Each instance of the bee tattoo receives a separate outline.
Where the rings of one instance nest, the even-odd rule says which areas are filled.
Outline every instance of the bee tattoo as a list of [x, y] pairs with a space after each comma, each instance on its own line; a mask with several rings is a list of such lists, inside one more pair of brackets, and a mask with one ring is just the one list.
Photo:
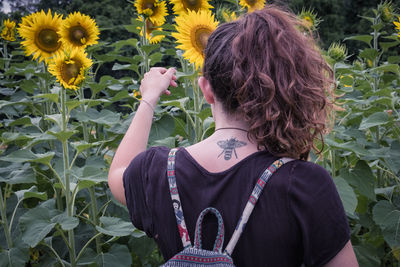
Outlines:
[[224, 155], [224, 159], [226, 160], [230, 160], [232, 156], [232, 153], [234, 153], [236, 158], [237, 158], [236, 148], [241, 147], [247, 145], [247, 143], [245, 142], [239, 141], [235, 138], [231, 138], [228, 140], [222, 140], [217, 142], [218, 146], [222, 148], [224, 150], [217, 156], [220, 157], [223, 153]]

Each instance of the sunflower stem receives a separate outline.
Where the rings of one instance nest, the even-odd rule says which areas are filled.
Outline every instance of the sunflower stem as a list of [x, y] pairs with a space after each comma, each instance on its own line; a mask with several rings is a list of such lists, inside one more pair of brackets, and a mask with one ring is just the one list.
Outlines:
[[194, 101], [194, 105], [195, 119], [194, 117], [195, 123], [195, 141], [196, 143], [200, 141], [201, 137], [201, 130], [200, 119], [199, 114], [201, 109], [200, 104], [200, 97], [198, 84], [195, 77], [193, 77], [192, 79], [193, 95]]
[[2, 220], [3, 228], [6, 238], [8, 249], [11, 249], [13, 245], [11, 236], [11, 232], [8, 224], [6, 210], [6, 202], [5, 204], [6, 198], [4, 197], [3, 199], [3, 196], [1, 188], [0, 189], [0, 209]]
[[[4, 72], [8, 72], [7, 71], [9, 67], [9, 63], [10, 63], [9, 61], [8, 54], [7, 41], [4, 40], [3, 45], [3, 54], [5, 61], [5, 65]], [[5, 77], [8, 78], [8, 76]]]
[[[66, 201], [67, 215], [72, 218], [73, 214], [73, 208], [71, 200], [70, 180], [69, 171], [69, 156], [67, 139], [62, 141], [64, 170], [63, 169], [64, 174], [65, 190]], [[72, 267], [75, 267], [76, 265], [75, 245], [74, 232], [73, 230], [68, 230], [69, 251], [70, 253], [70, 262]], [[64, 133], [67, 129], [67, 123], [68, 121], [66, 115], [66, 90], [62, 88], [61, 93], [62, 129]]]

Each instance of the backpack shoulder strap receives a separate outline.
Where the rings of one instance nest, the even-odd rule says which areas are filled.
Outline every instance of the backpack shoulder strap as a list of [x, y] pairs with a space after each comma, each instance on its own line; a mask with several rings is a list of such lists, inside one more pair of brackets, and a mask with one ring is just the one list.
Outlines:
[[183, 211], [178, 191], [175, 174], [175, 161], [176, 153], [178, 149], [174, 148], [170, 150], [168, 157], [167, 172], [170, 193], [174, 210], [179, 232], [182, 242], [184, 248], [192, 246], [184, 218]]
[[258, 180], [251, 194], [247, 203], [239, 220], [232, 236], [226, 248], [224, 253], [231, 256], [234, 249], [245, 227], [257, 201], [263, 190], [265, 185], [268, 181], [274, 172], [286, 163], [295, 160], [290, 158], [280, 158], [272, 163], [270, 166], [266, 168]]

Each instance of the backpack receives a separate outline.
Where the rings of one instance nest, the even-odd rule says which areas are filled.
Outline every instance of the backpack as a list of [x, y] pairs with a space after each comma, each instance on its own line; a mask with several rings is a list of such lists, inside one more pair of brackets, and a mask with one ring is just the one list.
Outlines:
[[[196, 223], [194, 245], [191, 244], [189, 234], [187, 230], [176, 182], [175, 171], [175, 156], [178, 148], [174, 148], [170, 150], [168, 157], [167, 174], [170, 192], [179, 231], [184, 249], [170, 259], [162, 266], [169, 267], [201, 266], [226, 267], [235, 266], [231, 256], [234, 249], [239, 239], [259, 197], [265, 185], [274, 172], [284, 164], [293, 160], [290, 158], [281, 158], [275, 161], [268, 167], [264, 171], [258, 180], [251, 194], [232, 236], [223, 253], [222, 248], [224, 241], [224, 226], [222, 217], [218, 210], [212, 207], [208, 207], [201, 212]], [[208, 250], [202, 249], [201, 241], [202, 225], [204, 217], [208, 213], [212, 213], [217, 217], [218, 223], [218, 230], [216, 239], [214, 245], [213, 250]]]

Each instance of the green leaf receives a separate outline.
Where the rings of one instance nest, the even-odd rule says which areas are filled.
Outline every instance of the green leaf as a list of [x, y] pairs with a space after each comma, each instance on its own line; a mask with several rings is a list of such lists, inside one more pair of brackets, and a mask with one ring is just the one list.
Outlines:
[[18, 200], [32, 198], [37, 198], [43, 200], [47, 200], [47, 193], [45, 192], [38, 192], [36, 186], [32, 186], [31, 188], [25, 190], [21, 190], [14, 192], [16, 195], [18, 199]]
[[396, 141], [394, 141], [393, 143], [392, 141], [390, 148], [389, 157], [386, 158], [385, 161], [389, 166], [391, 170], [395, 173], [398, 173], [400, 170], [400, 159], [399, 161], [400, 155], [400, 142]]
[[359, 155], [369, 155], [369, 151], [367, 150], [362, 146], [354, 141], [351, 141], [343, 143], [339, 143], [329, 138], [326, 138], [326, 144], [334, 148], [338, 148], [351, 151]]
[[113, 244], [109, 252], [108, 253], [104, 253], [102, 252], [96, 257], [96, 261], [99, 267], [105, 267], [126, 266], [131, 266], [132, 262], [132, 258], [128, 248], [124, 245], [121, 245], [116, 243], [114, 244]]
[[25, 246], [16, 246], [18, 247], [13, 247], [10, 249], [6, 249], [1, 252], [0, 253], [0, 267], [25, 267], [27, 262], [29, 261], [29, 248]]
[[352, 215], [356, 215], [354, 213], [356, 209], [357, 205], [357, 198], [352, 188], [344, 179], [340, 177], [337, 177], [333, 179], [333, 180], [336, 186], [341, 199], [346, 212], [347, 213]]
[[400, 56], [389, 56], [388, 59], [388, 63], [393, 64], [399, 64], [400, 62]]
[[365, 161], [359, 160], [354, 168], [349, 171], [345, 169], [341, 169], [340, 176], [343, 178], [358, 191], [361, 195], [363, 195], [371, 200], [376, 201], [376, 198], [374, 190], [375, 186], [375, 178], [369, 166]]
[[59, 101], [59, 94], [47, 93], [49, 94], [39, 94], [32, 97], [37, 98], [44, 98], [49, 100], [55, 103], [58, 103]]
[[198, 115], [198, 116], [203, 122], [206, 118], [211, 117], [212, 117], [212, 115], [211, 108], [208, 107], [202, 110], [201, 111]]
[[104, 109], [99, 112], [97, 110], [90, 108], [92, 109], [89, 109], [85, 112], [77, 112], [76, 110], [75, 117], [75, 118], [82, 122], [91, 122], [101, 124], [109, 125], [113, 125], [118, 123], [120, 119], [120, 117], [119, 113], [113, 112], [109, 110]]
[[115, 50], [113, 51], [118, 51], [124, 46], [129, 46], [136, 47], [138, 40], [134, 38], [129, 38], [131, 39], [117, 41], [112, 44], [111, 46], [115, 47]]
[[113, 71], [120, 70], [124, 70], [129, 69], [127, 70], [131, 69], [132, 64], [126, 64], [122, 65], [118, 63], [115, 63], [112, 68]]
[[46, 115], [45, 117], [45, 121], [46, 120], [53, 122], [53, 123], [57, 124], [60, 129], [62, 128], [62, 115], [60, 114], [54, 114], [50, 115]]
[[153, 122], [150, 133], [149, 138], [150, 141], [153, 141], [163, 139], [169, 137], [173, 132], [175, 128], [175, 122], [173, 118], [169, 115], [163, 115], [160, 119]]
[[157, 53], [152, 53], [154, 54], [150, 55], [149, 59], [150, 57], [150, 61], [152, 66], [156, 64], [157, 63], [161, 62], [163, 55], [163, 54], [159, 52], [155, 52]]
[[17, 150], [4, 157], [1, 157], [0, 160], [4, 161], [13, 162], [20, 162], [18, 163], [27, 162], [35, 162], [42, 163], [48, 165], [55, 154], [54, 152], [50, 152], [42, 154], [34, 154], [32, 151], [28, 150]]
[[377, 225], [381, 228], [383, 235], [386, 241], [390, 246], [392, 248], [400, 247], [400, 211], [387, 200], [381, 200], [374, 206], [373, 211], [373, 219]]
[[77, 154], [78, 153], [84, 152], [83, 151], [93, 147], [99, 146], [102, 142], [98, 142], [88, 143], [85, 141], [77, 141], [79, 142], [75, 142], [69, 143], [77, 150]]
[[384, 65], [383, 65], [373, 68], [370, 69], [371, 72], [379, 71], [390, 72], [394, 73], [398, 75], [400, 75], [400, 69], [399, 65], [395, 64], [386, 64]]
[[56, 223], [51, 221], [52, 217], [49, 210], [50, 209], [40, 206], [35, 207], [35, 208], [28, 210], [25, 214], [21, 216], [19, 221], [21, 226], [22, 236], [23, 241], [29, 245], [30, 247], [34, 247], [49, 234], [56, 224]]
[[16, 168], [15, 170], [11, 171], [7, 178], [2, 178], [4, 177], [0, 176], [0, 182], [5, 182], [9, 184], [19, 184], [32, 183], [36, 183], [36, 180], [35, 175], [33, 170], [30, 166], [29, 164], [25, 164], [22, 168], [20, 167]]
[[88, 165], [84, 167], [82, 172], [82, 176], [77, 178], [81, 181], [86, 181], [84, 180], [90, 181], [96, 183], [107, 182], [107, 173], [103, 170], [102, 169], [95, 166]]
[[371, 115], [367, 118], [364, 118], [361, 123], [359, 127], [360, 130], [363, 130], [368, 129], [375, 126], [383, 125], [387, 123], [389, 119], [388, 114], [385, 112], [378, 112]]
[[350, 40], [354, 40], [363, 42], [369, 45], [370, 47], [371, 45], [371, 41], [373, 40], [373, 36], [369, 35], [356, 35], [358, 36], [353, 36], [345, 38], [344, 41]]
[[53, 132], [49, 130], [49, 131], [45, 132], [55, 137], [62, 142], [66, 141], [72, 136], [76, 133], [78, 132], [74, 130], [72, 131], [63, 131]]
[[143, 45], [140, 47], [146, 54], [150, 55], [151, 52], [155, 50], [158, 50], [160, 46], [159, 44], [155, 44], [155, 45], [150, 44], [148, 45]]
[[367, 49], [362, 50], [362, 52], [358, 55], [363, 58], [372, 60], [372, 61], [376, 59], [379, 55], [379, 51], [375, 50], [377, 49], [369, 48], [365, 48]]
[[366, 267], [374, 267], [381, 266], [381, 262], [376, 247], [373, 246], [364, 242], [363, 242], [358, 245], [353, 246], [357, 259], [359, 266]]
[[124, 221], [122, 219], [115, 217], [106, 217], [104, 216], [99, 218], [102, 225], [101, 227], [96, 225], [96, 229], [100, 232], [107, 235], [114, 236], [127, 236], [131, 234], [134, 230], [132, 223]]
[[77, 227], [79, 223], [79, 220], [75, 217], [68, 216], [66, 213], [63, 213], [53, 217], [51, 221], [60, 225], [62, 229], [66, 231], [71, 230]]

